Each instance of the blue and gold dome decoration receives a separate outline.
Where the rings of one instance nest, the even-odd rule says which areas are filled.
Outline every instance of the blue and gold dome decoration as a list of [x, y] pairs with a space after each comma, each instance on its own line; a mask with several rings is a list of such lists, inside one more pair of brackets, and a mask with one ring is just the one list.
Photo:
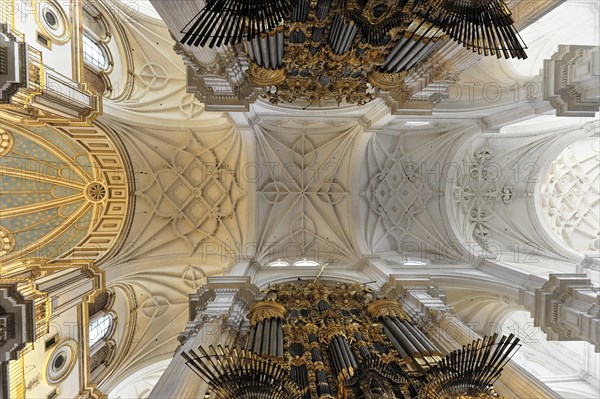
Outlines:
[[[114, 227], [121, 227], [127, 208], [128, 186], [123, 165], [106, 169], [102, 162], [85, 140], [78, 139], [77, 132], [86, 131], [82, 137], [93, 138], [97, 144], [100, 136], [105, 142], [109, 139], [95, 128], [73, 129], [74, 135], [67, 129], [61, 129], [46, 125], [26, 126], [3, 122], [0, 132], [0, 264], [31, 263], [44, 263], [59, 259], [76, 259], [95, 260], [108, 251], [119, 233]], [[115, 206], [114, 200], [108, 197], [113, 191], [120, 205]], [[103, 240], [93, 236], [99, 232], [104, 235]], [[112, 147], [105, 143], [100, 148]]]

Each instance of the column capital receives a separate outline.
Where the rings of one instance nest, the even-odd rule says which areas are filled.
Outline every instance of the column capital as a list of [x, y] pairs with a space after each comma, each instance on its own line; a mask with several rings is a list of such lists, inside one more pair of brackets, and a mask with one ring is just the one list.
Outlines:
[[600, 351], [600, 298], [599, 291], [585, 274], [550, 274], [548, 282], [536, 291], [536, 304], [534, 312], [534, 319], [535, 325], [540, 327], [547, 334], [549, 339], [560, 340], [583, 340], [595, 345], [596, 351]]

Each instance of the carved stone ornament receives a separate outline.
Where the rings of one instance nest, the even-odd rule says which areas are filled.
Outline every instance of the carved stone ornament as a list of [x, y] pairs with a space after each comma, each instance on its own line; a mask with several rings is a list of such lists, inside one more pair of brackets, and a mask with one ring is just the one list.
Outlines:
[[499, 207], [510, 203], [516, 198], [531, 194], [515, 193], [512, 187], [503, 184], [497, 173], [497, 164], [493, 162], [494, 155], [487, 141], [484, 146], [476, 150], [463, 161], [465, 172], [459, 179], [454, 189], [454, 195], [456, 203], [465, 216], [468, 227], [467, 235], [473, 238], [482, 248], [487, 249], [491, 230], [490, 221], [495, 218]]

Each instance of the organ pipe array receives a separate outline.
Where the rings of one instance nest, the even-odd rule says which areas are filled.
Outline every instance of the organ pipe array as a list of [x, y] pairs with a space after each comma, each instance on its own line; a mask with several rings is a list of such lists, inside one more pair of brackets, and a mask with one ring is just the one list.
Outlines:
[[313, 399], [320, 398], [357, 399], [401, 399], [484, 398], [498, 397], [492, 388], [503, 368], [519, 345], [515, 336], [488, 337], [444, 356], [423, 330], [414, 324], [398, 302], [384, 298], [377, 299], [370, 290], [361, 285], [340, 284], [329, 286], [316, 282], [281, 285], [270, 287], [264, 299], [253, 305], [249, 313], [250, 327], [244, 348], [214, 347], [193, 349], [182, 353], [190, 367], [209, 384], [214, 397], [222, 399], [239, 398]]
[[184, 35], [181, 42], [188, 45], [209, 47], [232, 44], [243, 44], [249, 62], [248, 77], [255, 85], [265, 87], [266, 97], [273, 103], [303, 100], [311, 105], [330, 99], [360, 104], [370, 101], [378, 90], [400, 90], [409, 71], [429, 57], [446, 38], [451, 38], [468, 49], [483, 55], [510, 58], [527, 58], [524, 44], [513, 24], [511, 13], [501, 0], [256, 0], [207, 0], [206, 7], [199, 12], [182, 31]]

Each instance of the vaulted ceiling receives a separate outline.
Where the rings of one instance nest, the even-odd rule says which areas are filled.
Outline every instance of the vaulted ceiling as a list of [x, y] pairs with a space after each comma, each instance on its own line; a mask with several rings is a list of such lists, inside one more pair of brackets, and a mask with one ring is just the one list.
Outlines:
[[[382, 97], [362, 107], [348, 106], [301, 109], [293, 105], [274, 106], [261, 98], [246, 112], [209, 112], [193, 92], [184, 60], [172, 50], [175, 43], [164, 21], [123, 9], [122, 44], [131, 62], [127, 73], [135, 84], [128, 98], [104, 99], [104, 113], [89, 127], [20, 126], [16, 120], [0, 128], [0, 161], [5, 172], [15, 163], [47, 168], [55, 181], [36, 181], [34, 176], [7, 176], [2, 182], [3, 207], [0, 211], [0, 256], [38, 256], [41, 251], [50, 259], [74, 255], [98, 260], [109, 285], [128, 297], [133, 330], [127, 355], [106, 384], [114, 388], [119, 384], [120, 373], [137, 371], [150, 381], [156, 370], [145, 367], [170, 358], [177, 345], [176, 338], [189, 318], [189, 295], [203, 285], [207, 277], [225, 273], [251, 275], [259, 285], [293, 276], [314, 277], [326, 262], [328, 277], [382, 283], [389, 274], [421, 272], [444, 275], [449, 284], [466, 269], [482, 281], [501, 263], [524, 273], [572, 272], [582, 259], [575, 251], [584, 236], [586, 248], [597, 249], [597, 239], [580, 216], [573, 227], [571, 214], [581, 209], [597, 218], [598, 201], [571, 201], [577, 190], [586, 191], [587, 199], [597, 195], [597, 151], [575, 156], [568, 147], [556, 162], [551, 161], [571, 143], [599, 132], [598, 122], [578, 119], [563, 125], [552, 118], [506, 127], [519, 120], [554, 111], [539, 93], [523, 85], [530, 80], [539, 85], [541, 77], [518, 76], [503, 62], [491, 58], [469, 66], [455, 82], [449, 99], [437, 104], [431, 116], [398, 112]], [[193, 55], [217, 68], [218, 51], [198, 49]], [[182, 2], [176, 22], [185, 22], [200, 2]], [[543, 264], [515, 261], [515, 253], [543, 260]], [[586, 181], [575, 181], [573, 165], [586, 173]], [[291, 266], [302, 259], [318, 262], [317, 266]], [[111, 201], [97, 201], [103, 190], [111, 190]], [[540, 203], [540, 191], [554, 196], [547, 204]], [[291, 264], [280, 269], [269, 265], [278, 260]], [[503, 171], [497, 178], [488, 178], [498, 167]], [[60, 250], [50, 249], [49, 244], [64, 243]], [[44, 244], [35, 250], [28, 250], [31, 243]], [[55, 164], [73, 165], [72, 169], [57, 168]], [[473, 85], [469, 82], [494, 82], [490, 85]], [[101, 166], [86, 170], [85, 163]], [[121, 384], [116, 391], [129, 392]]]

